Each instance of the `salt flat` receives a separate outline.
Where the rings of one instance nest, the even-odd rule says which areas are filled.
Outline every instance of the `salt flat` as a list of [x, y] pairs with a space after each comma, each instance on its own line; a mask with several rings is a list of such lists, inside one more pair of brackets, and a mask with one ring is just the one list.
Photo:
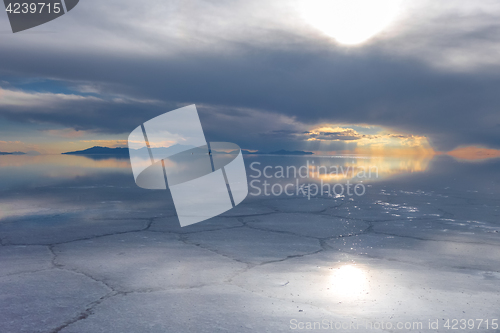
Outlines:
[[[7, 209], [0, 221], [0, 332], [223, 332], [285, 332], [316, 324], [335, 331], [334, 324], [357, 325], [355, 331], [367, 332], [366, 325], [379, 325], [368, 331], [398, 331], [379, 324], [422, 323], [415, 331], [425, 332], [448, 331], [444, 326], [448, 319], [488, 319], [490, 327], [481, 326], [476, 332], [500, 332], [491, 326], [493, 319], [500, 319], [500, 249], [499, 196], [489, 190], [474, 192], [430, 182], [423, 187], [421, 180], [372, 183], [366, 196], [357, 198], [249, 197], [239, 206], [227, 213], [198, 224], [180, 229], [169, 195], [156, 196], [141, 190], [107, 187], [104, 194], [97, 188], [38, 188], [35, 193], [23, 192], [12, 206], [12, 197], [1, 199]], [[39, 206], [32, 205], [41, 191], [47, 193]], [[439, 329], [429, 328], [429, 323], [438, 321]], [[148, 200], [137, 200], [144, 193]]]

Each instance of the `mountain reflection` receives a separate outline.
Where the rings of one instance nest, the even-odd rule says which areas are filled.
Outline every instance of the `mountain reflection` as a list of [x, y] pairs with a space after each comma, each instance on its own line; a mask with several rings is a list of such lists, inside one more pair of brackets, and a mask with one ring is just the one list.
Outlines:
[[[330, 156], [326, 157], [304, 156], [283, 156], [247, 155], [244, 159], [248, 169], [251, 163], [258, 162], [261, 170], [267, 166], [267, 172], [273, 175], [282, 167], [287, 179], [292, 178], [302, 166], [304, 174], [308, 171], [311, 181], [320, 181], [329, 182], [354, 179], [354, 180], [370, 182], [389, 178], [394, 176], [427, 171], [432, 157], [428, 155], [415, 155], [398, 157], [390, 156]], [[41, 155], [35, 156], [17, 155], [0, 156], [0, 166], [2, 170], [0, 177], [0, 188], [14, 187], [18, 184], [28, 185], [31, 181], [33, 186], [40, 186], [83, 177], [113, 173], [132, 178], [132, 173], [129, 159], [123, 156], [101, 155], [87, 155], [83, 156], [69, 155]], [[248, 175], [253, 173], [249, 168]], [[289, 171], [286, 175], [287, 167]]]

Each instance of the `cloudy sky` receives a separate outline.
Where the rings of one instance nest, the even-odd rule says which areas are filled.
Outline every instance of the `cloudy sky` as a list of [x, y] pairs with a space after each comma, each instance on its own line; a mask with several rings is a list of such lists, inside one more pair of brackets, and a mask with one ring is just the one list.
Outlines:
[[147, 2], [126, 0], [81, 0], [78, 6], [66, 15], [39, 27], [12, 34], [6, 12], [0, 13], [0, 151], [31, 150], [54, 153], [96, 146], [125, 146], [128, 134], [141, 123], [165, 112], [186, 105], [196, 103], [208, 141], [230, 141], [247, 149], [269, 151], [280, 149], [317, 151], [364, 150], [400, 147], [422, 150], [448, 151], [466, 147], [500, 148], [500, 2], [487, 0], [474, 1], [380, 0], [250, 0], [151, 0]]

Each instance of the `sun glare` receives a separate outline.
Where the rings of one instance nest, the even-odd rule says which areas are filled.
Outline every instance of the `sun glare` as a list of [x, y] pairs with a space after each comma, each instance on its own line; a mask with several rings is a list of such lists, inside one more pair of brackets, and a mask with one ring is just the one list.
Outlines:
[[348, 45], [353, 45], [363, 43], [380, 32], [393, 22], [399, 11], [399, 4], [400, 0], [306, 0], [302, 3], [301, 10], [303, 16], [308, 23], [335, 39], [340, 43]]
[[340, 267], [333, 270], [331, 278], [332, 291], [338, 296], [345, 297], [355, 297], [368, 292], [369, 286], [368, 279], [365, 272], [361, 269], [352, 265], [345, 265]]

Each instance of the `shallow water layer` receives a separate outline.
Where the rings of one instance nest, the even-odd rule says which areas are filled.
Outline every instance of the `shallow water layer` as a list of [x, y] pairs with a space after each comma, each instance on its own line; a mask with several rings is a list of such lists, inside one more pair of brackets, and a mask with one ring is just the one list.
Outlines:
[[498, 332], [500, 300], [500, 160], [463, 163], [445, 156], [435, 158], [352, 156], [244, 156], [251, 193], [240, 205], [221, 215], [181, 229], [169, 190], [144, 190], [135, 185], [128, 159], [55, 155], [51, 156], [0, 156], [0, 332], [134, 332], [295, 331], [310, 328], [341, 331], [447, 331], [454, 328], [483, 332]]

